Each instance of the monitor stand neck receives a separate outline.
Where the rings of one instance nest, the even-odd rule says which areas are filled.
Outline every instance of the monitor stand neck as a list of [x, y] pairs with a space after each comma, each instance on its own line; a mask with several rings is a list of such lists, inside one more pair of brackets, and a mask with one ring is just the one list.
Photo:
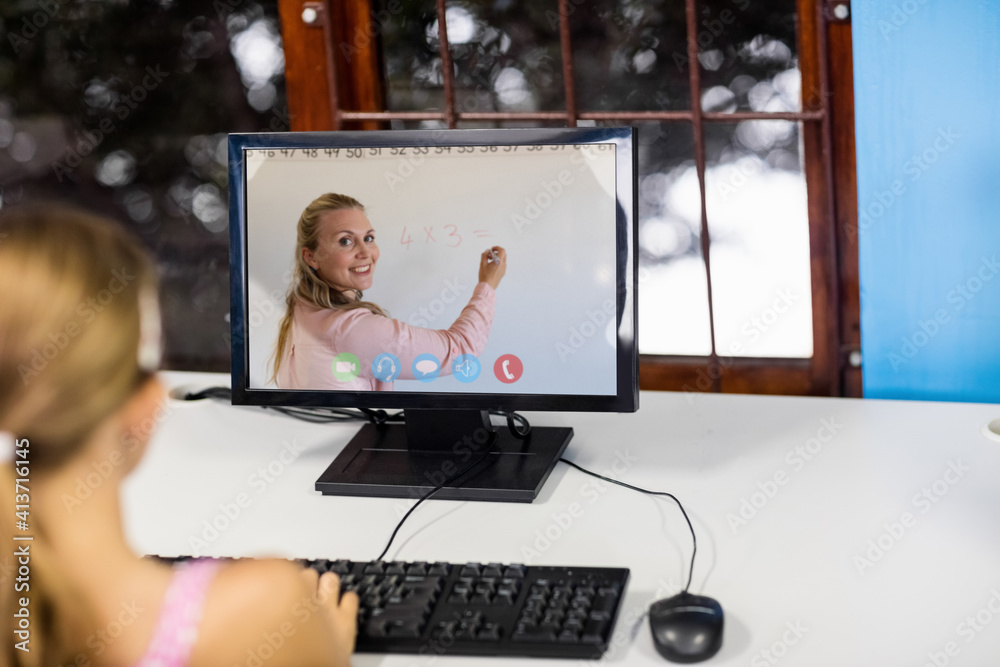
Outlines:
[[407, 408], [405, 412], [406, 424], [367, 424], [362, 427], [316, 482], [316, 489], [326, 495], [408, 498], [417, 499], [453, 477], [478, 459], [482, 461], [435, 493], [432, 498], [439, 499], [532, 502], [573, 436], [573, 429], [565, 427], [534, 427], [524, 440], [513, 436], [506, 427], [496, 427], [491, 424], [488, 411], [471, 409], [459, 410], [421, 409]]
[[487, 447], [490, 439], [498, 430], [491, 424], [488, 410], [462, 410], [418, 409], [408, 408], [405, 412], [405, 424], [407, 443], [410, 450], [415, 450], [436, 452], [448, 451], [453, 447], [462, 444], [475, 450]]

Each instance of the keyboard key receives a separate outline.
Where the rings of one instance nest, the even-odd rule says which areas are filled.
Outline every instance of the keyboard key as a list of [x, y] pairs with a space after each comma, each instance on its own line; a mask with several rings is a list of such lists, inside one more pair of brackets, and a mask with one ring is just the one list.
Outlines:
[[605, 594], [607, 595], [599, 595], [596, 599], [591, 611], [602, 613], [609, 615], [616, 607], [618, 603], [618, 596], [611, 594], [612, 595]]
[[406, 570], [405, 575], [428, 575], [428, 564], [425, 562], [416, 562], [409, 565]]
[[563, 642], [575, 643], [579, 641], [580, 637], [578, 633], [570, 629], [566, 629], [559, 633], [558, 638], [557, 636], [558, 641]]
[[512, 637], [516, 641], [537, 641], [550, 642], [555, 641], [556, 637], [555, 632], [536, 626], [529, 626], [522, 624], [518, 624]]
[[327, 571], [332, 572], [342, 577], [350, 573], [352, 564], [350, 561], [342, 560], [335, 561], [327, 561], [328, 565]]
[[517, 594], [514, 590], [502, 588], [498, 591], [494, 602], [497, 604], [501, 604], [509, 606], [512, 606], [515, 602]]
[[481, 565], [478, 563], [469, 563], [464, 566], [461, 569], [459, 576], [464, 577], [478, 577], [481, 573]]
[[419, 618], [408, 618], [406, 619], [397, 619], [390, 622], [387, 626], [387, 636], [392, 637], [419, 637], [423, 619]]
[[367, 575], [376, 574], [383, 574], [385, 571], [386, 565], [383, 561], [378, 561], [367, 564], [364, 568], [363, 573]]
[[609, 619], [597, 619], [592, 617], [586, 624], [583, 631], [581, 639], [583, 642], [591, 644], [602, 642], [603, 635], [610, 622]]
[[508, 565], [504, 570], [503, 577], [523, 579], [526, 571], [526, 566], [519, 564]]
[[451, 566], [449, 563], [437, 562], [429, 567], [428, 572], [429, 575], [440, 576], [446, 576], [450, 574]]
[[495, 623], [486, 623], [479, 631], [477, 635], [477, 639], [484, 640], [499, 640], [501, 635], [500, 626]]
[[486, 577], [490, 577], [499, 578], [503, 576], [503, 566], [497, 563], [492, 563], [485, 566], [482, 572], [482, 576]]

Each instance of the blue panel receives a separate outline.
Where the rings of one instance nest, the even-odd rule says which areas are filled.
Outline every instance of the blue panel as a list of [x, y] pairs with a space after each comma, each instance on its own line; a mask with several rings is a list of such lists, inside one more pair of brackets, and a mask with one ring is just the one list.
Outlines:
[[1000, 0], [953, 2], [941, 0], [855, 0], [853, 14], [863, 364], [865, 397], [1000, 402], [1000, 44]]

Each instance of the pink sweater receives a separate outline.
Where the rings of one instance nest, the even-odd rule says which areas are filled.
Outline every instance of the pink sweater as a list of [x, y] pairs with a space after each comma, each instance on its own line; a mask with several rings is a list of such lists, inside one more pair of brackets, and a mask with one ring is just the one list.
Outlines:
[[[495, 292], [489, 284], [481, 282], [476, 285], [469, 302], [449, 329], [435, 330], [411, 326], [400, 321], [374, 314], [363, 308], [344, 311], [320, 308], [300, 302], [295, 307], [292, 323], [277, 377], [279, 388], [291, 389], [370, 391], [375, 390], [392, 390], [394, 383], [375, 380], [371, 366], [375, 356], [386, 352], [396, 355], [402, 364], [399, 379], [414, 379], [412, 364], [417, 356], [424, 353], [433, 354], [440, 362], [442, 375], [451, 374], [453, 360], [461, 354], [480, 355], [487, 343], [494, 315]], [[354, 354], [360, 360], [359, 377], [349, 381], [339, 381], [332, 374], [333, 357], [346, 352]]]

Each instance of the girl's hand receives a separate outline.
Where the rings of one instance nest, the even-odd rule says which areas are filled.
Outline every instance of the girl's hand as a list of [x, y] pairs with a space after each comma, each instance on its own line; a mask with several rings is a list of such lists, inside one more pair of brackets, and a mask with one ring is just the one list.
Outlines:
[[305, 568], [303, 575], [313, 590], [317, 590], [317, 600], [320, 606], [326, 609], [329, 622], [338, 648], [341, 652], [342, 661], [337, 664], [349, 665], [349, 657], [354, 652], [357, 632], [357, 618], [359, 606], [358, 596], [352, 592], [347, 592], [340, 598], [340, 578], [332, 572], [325, 573], [317, 579], [317, 572], [310, 568]]
[[[499, 246], [494, 246], [482, 254], [479, 272], [479, 282], [488, 282], [495, 291], [497, 289], [506, 272], [506, 263], [507, 257], [506, 250]], [[496, 260], [490, 261], [491, 253], [495, 254]]]

